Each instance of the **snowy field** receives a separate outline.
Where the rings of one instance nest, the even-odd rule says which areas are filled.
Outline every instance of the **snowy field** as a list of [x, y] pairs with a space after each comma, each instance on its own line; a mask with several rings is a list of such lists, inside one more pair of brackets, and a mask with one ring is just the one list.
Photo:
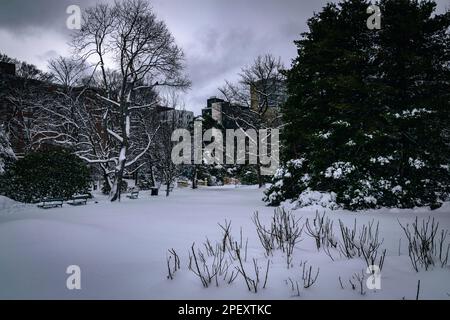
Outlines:
[[[221, 232], [218, 223], [232, 222], [232, 233], [237, 240], [242, 226], [244, 240], [248, 237], [248, 255], [246, 268], [251, 271], [251, 258], [257, 258], [263, 275], [267, 260], [251, 218], [257, 209], [263, 222], [268, 222], [275, 209], [263, 206], [261, 190], [255, 188], [209, 187], [196, 190], [176, 188], [169, 198], [163, 196], [151, 197], [143, 193], [135, 200], [124, 198], [121, 203], [109, 203], [106, 198], [99, 196], [85, 206], [71, 206], [64, 204], [63, 208], [39, 209], [33, 205], [23, 205], [0, 196], [0, 299], [28, 298], [97, 299], [311, 299], [416, 299], [417, 280], [421, 280], [420, 299], [450, 299], [450, 267], [435, 267], [430, 271], [414, 272], [409, 259], [406, 239], [397, 219], [403, 224], [431, 216], [435, 218], [443, 229], [450, 229], [450, 203], [433, 212], [426, 209], [406, 210], [379, 210], [356, 213], [344, 211], [327, 211], [327, 216], [335, 221], [334, 229], [338, 227], [338, 218], [351, 227], [356, 217], [358, 225], [374, 220], [380, 222], [380, 236], [385, 239], [381, 247], [388, 250], [381, 276], [381, 290], [365, 290], [365, 295], [361, 295], [358, 289], [352, 290], [349, 279], [367, 267], [362, 258], [346, 259], [335, 252], [334, 262], [322, 250], [318, 251], [312, 238], [303, 232], [302, 240], [295, 248], [292, 265], [288, 270], [283, 254], [277, 252], [270, 258], [267, 286], [256, 293], [249, 292], [243, 278], [239, 277], [230, 285], [223, 283], [203, 288], [201, 282], [188, 268], [188, 252], [193, 242], [200, 247], [207, 237], [212, 241], [220, 240]], [[317, 281], [312, 287], [293, 291], [289, 280], [301, 279], [302, 270], [300, 264], [305, 262], [320, 270]], [[167, 279], [166, 251], [173, 247], [181, 258], [181, 267], [172, 280]], [[81, 269], [81, 290], [67, 290], [66, 285], [66, 267], [77, 264]], [[304, 208], [295, 211], [295, 216], [304, 220], [315, 217], [315, 208]], [[344, 290], [339, 283], [340, 276]]]

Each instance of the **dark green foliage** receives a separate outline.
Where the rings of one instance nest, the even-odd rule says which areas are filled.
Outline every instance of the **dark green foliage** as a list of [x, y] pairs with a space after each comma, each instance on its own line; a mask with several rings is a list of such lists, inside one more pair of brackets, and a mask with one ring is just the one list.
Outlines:
[[[235, 177], [244, 185], [257, 185], [259, 184], [258, 173], [259, 168], [257, 166], [253, 165], [236, 165], [235, 168], [236, 168], [236, 172], [234, 176]], [[270, 182], [270, 176], [263, 176], [265, 175], [261, 176], [261, 182], [263, 183]]]
[[238, 177], [242, 185], [254, 185], [258, 184], [258, 176], [256, 170], [258, 169], [251, 166], [243, 166], [240, 171]]
[[44, 197], [54, 197], [67, 199], [77, 193], [85, 193], [89, 190], [90, 178], [90, 170], [80, 159], [67, 151], [61, 150], [53, 150], [51, 151], [43, 151], [31, 153], [15, 162], [4, 175], [0, 178], [2, 187], [0, 191], [5, 195], [15, 200], [28, 203], [38, 201]]
[[[447, 199], [450, 191], [450, 131], [450, 59], [449, 42], [450, 12], [433, 16], [435, 5], [434, 1], [384, 0], [379, 2], [381, 13], [381, 30], [369, 30], [366, 26], [368, 1], [352, 0], [329, 5], [309, 20], [309, 29], [297, 43], [298, 55], [287, 75], [289, 98], [283, 110], [286, 126], [282, 134], [283, 142], [282, 155], [285, 165], [274, 179], [274, 185], [266, 194], [265, 200], [274, 206], [285, 199], [295, 199], [306, 189], [336, 193], [338, 203], [349, 209], [362, 209], [383, 206], [392, 207], [437, 206]], [[292, 169], [288, 159], [301, 159], [302, 165]], [[289, 171], [289, 177], [285, 179], [283, 171]], [[300, 181], [306, 174], [307, 182]]]

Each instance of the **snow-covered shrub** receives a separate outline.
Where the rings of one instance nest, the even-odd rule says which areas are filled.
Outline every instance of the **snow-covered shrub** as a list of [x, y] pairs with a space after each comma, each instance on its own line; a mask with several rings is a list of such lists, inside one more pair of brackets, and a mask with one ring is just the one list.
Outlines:
[[329, 166], [323, 170], [317, 171], [315, 175], [304, 159], [289, 160], [285, 165], [278, 169], [273, 177], [271, 186], [266, 190], [264, 199], [269, 205], [276, 206], [280, 205], [284, 201], [290, 201], [294, 203], [294, 208], [298, 208], [308, 206], [320, 206], [325, 208], [336, 209], [340, 207], [338, 200], [344, 198], [343, 192], [346, 182], [354, 178], [352, 174], [355, 168], [351, 163], [345, 162], [336, 162]]
[[282, 202], [286, 200], [296, 200], [301, 192], [307, 189], [310, 178], [307, 174], [304, 174], [304, 159], [294, 159], [288, 161], [276, 171], [272, 179], [272, 184], [265, 192], [264, 201], [268, 202], [269, 205], [274, 206], [278, 206]]
[[324, 192], [314, 191], [308, 188], [303, 191], [295, 202], [295, 208], [299, 208], [309, 206], [320, 206], [325, 208], [334, 209], [340, 208], [336, 201], [336, 194], [333, 192]]
[[272, 185], [266, 190], [264, 199], [269, 205], [278, 206], [284, 201], [293, 202], [295, 208], [318, 205], [326, 208], [335, 209], [341, 207], [352, 210], [360, 210], [383, 207], [411, 208], [421, 206], [429, 206], [433, 209], [437, 208], [450, 197], [450, 174], [447, 166], [431, 167], [424, 160], [408, 158], [406, 166], [402, 167], [403, 175], [397, 173], [402, 160], [396, 155], [385, 156], [369, 157], [367, 161], [360, 165], [353, 164], [348, 161], [335, 161], [328, 165], [322, 163], [322, 168], [318, 168], [309, 161], [303, 160], [290, 160], [277, 171], [272, 179]]
[[42, 151], [31, 153], [15, 162], [1, 178], [4, 187], [3, 194], [15, 200], [23, 202], [35, 202], [44, 197], [57, 197], [66, 199], [77, 193], [85, 193], [89, 190], [90, 180], [90, 170], [79, 158], [67, 151], [61, 150], [54, 150], [52, 151]]

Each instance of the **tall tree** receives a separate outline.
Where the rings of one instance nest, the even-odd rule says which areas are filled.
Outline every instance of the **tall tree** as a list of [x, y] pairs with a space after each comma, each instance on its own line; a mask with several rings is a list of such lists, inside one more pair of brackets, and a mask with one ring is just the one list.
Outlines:
[[287, 74], [289, 99], [283, 109], [286, 126], [283, 132], [283, 145], [282, 154], [285, 165], [275, 177], [273, 186], [267, 193], [266, 200], [274, 205], [287, 198], [297, 198], [302, 191], [309, 189], [336, 193], [338, 202], [349, 209], [384, 206], [412, 207], [418, 205], [437, 205], [448, 196], [450, 177], [448, 166], [450, 160], [448, 135], [443, 134], [449, 126], [449, 37], [450, 13], [434, 14], [435, 5], [433, 1], [400, 0], [396, 1], [383, 0], [376, 4], [381, 8], [381, 29], [370, 30], [366, 27], [368, 0], [351, 0], [327, 5], [308, 21], [309, 30], [297, 41], [298, 55]]
[[[137, 98], [146, 91], [151, 91], [160, 86], [169, 86], [183, 89], [189, 87], [189, 82], [182, 73], [184, 56], [182, 50], [178, 47], [164, 22], [159, 20], [147, 2], [143, 0], [126, 0], [121, 2], [116, 2], [112, 5], [100, 4], [87, 10], [84, 14], [84, 21], [81, 29], [74, 37], [73, 44], [82, 57], [91, 61], [95, 61], [95, 67], [100, 69], [104, 92], [96, 94], [106, 102], [107, 106], [103, 114], [103, 121], [109, 139], [114, 141], [116, 148], [110, 157], [100, 159], [86, 157], [90, 161], [108, 163], [112, 165], [114, 170], [110, 200], [114, 201], [120, 198], [120, 186], [126, 169], [132, 166], [147, 152], [151, 145], [152, 133], [147, 134], [147, 143], [143, 148], [132, 143], [133, 131], [136, 127], [132, 120], [140, 111], [154, 107], [156, 102], [138, 103]], [[107, 69], [117, 70], [116, 74], [118, 83], [116, 92], [107, 75]], [[140, 150], [133, 150], [136, 146]]]

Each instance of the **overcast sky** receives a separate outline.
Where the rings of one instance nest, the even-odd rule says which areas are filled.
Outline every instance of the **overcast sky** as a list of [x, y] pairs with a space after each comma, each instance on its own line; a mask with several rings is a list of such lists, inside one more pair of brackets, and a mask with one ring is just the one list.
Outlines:
[[[186, 108], [197, 113], [205, 106], [207, 98], [218, 94], [217, 88], [223, 84], [225, 79], [234, 80], [241, 67], [250, 64], [257, 55], [269, 52], [276, 56], [280, 56], [285, 65], [289, 66], [296, 53], [296, 48], [293, 43], [306, 28], [306, 21], [325, 4], [327, 0], [149, 0], [158, 16], [166, 22], [176, 41], [184, 50], [186, 55], [187, 71], [193, 84], [191, 89], [185, 96]], [[69, 31], [66, 27], [66, 7], [73, 4], [79, 5], [82, 9], [94, 5], [99, 0], [0, 0], [0, 51], [12, 57], [32, 63], [45, 70], [48, 59], [60, 55], [67, 55], [68, 49]], [[448, 6], [448, 0], [437, 0], [439, 12]]]

